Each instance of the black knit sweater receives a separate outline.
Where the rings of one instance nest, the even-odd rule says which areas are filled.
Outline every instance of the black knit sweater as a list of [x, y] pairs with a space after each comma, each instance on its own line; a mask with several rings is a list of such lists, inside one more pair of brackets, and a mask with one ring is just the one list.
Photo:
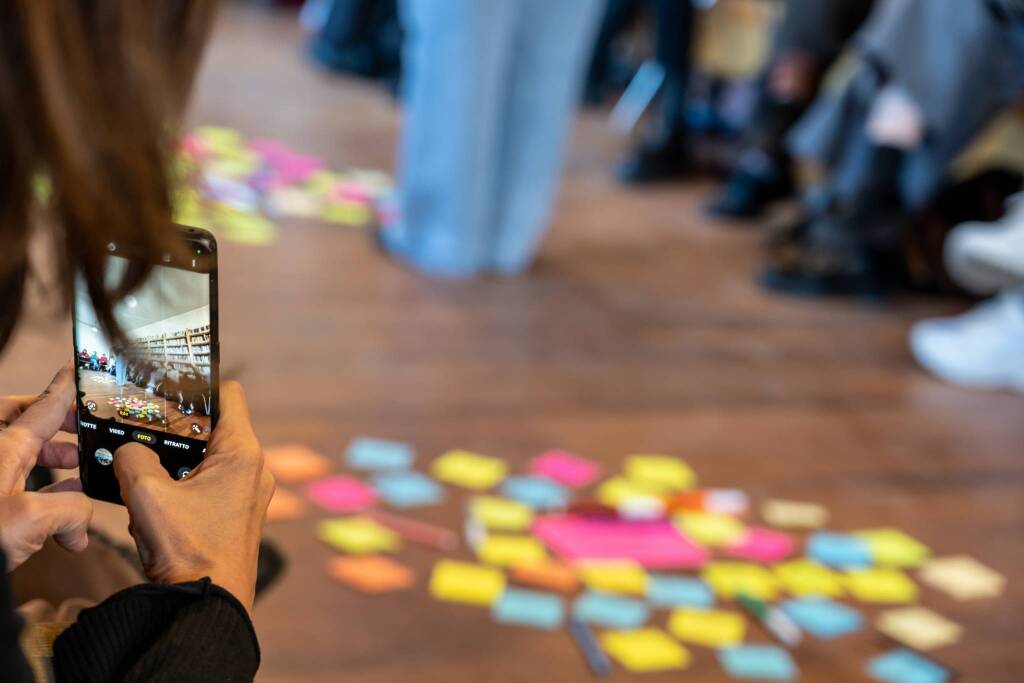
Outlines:
[[[259, 647], [252, 624], [245, 609], [234, 597], [206, 579], [168, 586], [144, 584], [121, 591], [95, 607], [82, 611], [78, 620], [54, 642], [54, 673], [58, 683], [84, 681], [164, 682], [223, 681], [231, 683], [252, 681], [259, 665]], [[14, 610], [7, 580], [4, 575], [0, 580], [0, 680], [13, 683], [29, 683], [34, 679], [17, 643], [23, 622]], [[0, 567], [5, 565], [0, 551]]]

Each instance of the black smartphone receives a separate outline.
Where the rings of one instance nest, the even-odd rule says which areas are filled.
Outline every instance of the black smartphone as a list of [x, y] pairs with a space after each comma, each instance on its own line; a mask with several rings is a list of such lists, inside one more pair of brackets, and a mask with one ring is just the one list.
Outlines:
[[[118, 355], [103, 332], [83, 282], [77, 283], [73, 311], [74, 354], [76, 368], [78, 433], [80, 475], [85, 493], [92, 498], [121, 504], [119, 488], [112, 466], [117, 448], [134, 440], [154, 450], [171, 477], [182, 480], [201, 462], [218, 416], [219, 361], [216, 240], [209, 232], [195, 228], [177, 226], [185, 247], [176, 254], [162, 254], [146, 283], [115, 306], [114, 315], [131, 346]], [[113, 283], [138, 260], [129, 245], [108, 244], [108, 276]]]

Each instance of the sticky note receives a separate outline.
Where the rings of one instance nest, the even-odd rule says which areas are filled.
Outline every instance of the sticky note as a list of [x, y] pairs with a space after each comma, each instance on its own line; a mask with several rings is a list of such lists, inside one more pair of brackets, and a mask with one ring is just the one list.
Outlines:
[[518, 476], [508, 478], [501, 484], [500, 493], [510, 499], [515, 500], [538, 510], [564, 509], [568, 506], [570, 494], [565, 487], [544, 477], [538, 476]]
[[660, 503], [661, 495], [657, 487], [631, 481], [622, 477], [613, 477], [602, 483], [596, 491], [596, 498], [600, 502], [613, 507], [618, 507], [632, 500], [638, 499], [655, 501]]
[[528, 506], [520, 502], [494, 496], [475, 496], [469, 501], [468, 514], [488, 529], [504, 531], [523, 531], [528, 529], [532, 523], [534, 518], [533, 510]]
[[780, 528], [808, 530], [821, 528], [827, 524], [829, 519], [829, 512], [825, 507], [815, 503], [776, 499], [771, 499], [764, 502], [761, 508], [761, 516], [767, 524]]
[[875, 621], [876, 629], [881, 633], [919, 651], [926, 651], [953, 644], [960, 640], [964, 632], [963, 627], [958, 624], [927, 608], [917, 606], [887, 610], [879, 614]]
[[553, 450], [544, 453], [533, 459], [530, 464], [530, 471], [535, 474], [540, 475], [571, 488], [579, 488], [589, 485], [600, 475], [600, 467], [593, 461], [565, 451]]
[[415, 582], [415, 574], [407, 567], [387, 558], [374, 555], [335, 557], [330, 559], [327, 566], [327, 574], [335, 580], [367, 594], [381, 594], [410, 588]]
[[577, 598], [573, 605], [573, 617], [577, 620], [606, 628], [621, 629], [632, 629], [640, 627], [647, 621], [649, 614], [648, 607], [641, 601], [621, 596], [595, 592], [586, 592]]
[[949, 671], [937, 664], [917, 654], [905, 649], [897, 649], [869, 661], [866, 670], [869, 676], [883, 683], [945, 683], [952, 679]]
[[718, 648], [736, 645], [742, 642], [746, 631], [746, 621], [742, 615], [734, 612], [717, 610], [677, 609], [671, 613], [668, 624], [669, 631], [679, 639], [714, 648]]
[[745, 533], [745, 526], [733, 516], [696, 511], [680, 513], [674, 516], [673, 520], [688, 537], [706, 546], [723, 546], [739, 542]]
[[411, 466], [415, 457], [412, 447], [404, 443], [367, 437], [358, 437], [350, 442], [346, 451], [346, 461], [349, 467], [358, 470], [384, 470], [405, 469]]
[[854, 536], [866, 542], [874, 562], [879, 565], [903, 568], [919, 567], [930, 555], [930, 549], [920, 542], [901, 531], [893, 528], [881, 528], [855, 532]]
[[804, 630], [821, 639], [830, 639], [858, 631], [863, 627], [863, 618], [859, 612], [840, 603], [824, 598], [806, 598], [795, 600], [789, 600], [780, 605], [784, 612]]
[[324, 542], [344, 552], [358, 554], [366, 554], [395, 551], [401, 544], [400, 537], [390, 530], [365, 517], [349, 517], [321, 521], [318, 526], [318, 537]]
[[598, 591], [636, 595], [646, 595], [648, 577], [644, 568], [635, 562], [621, 561], [604, 561], [602, 562], [589, 562], [578, 565], [578, 570], [583, 583], [592, 590]]
[[788, 653], [783, 648], [767, 645], [742, 645], [723, 649], [718, 652], [719, 661], [730, 676], [739, 679], [749, 679], [787, 681], [794, 680], [798, 677], [798, 669]]
[[786, 558], [793, 554], [795, 543], [793, 537], [785, 533], [765, 528], [751, 527], [746, 530], [740, 538], [726, 545], [725, 552], [728, 556], [765, 563], [773, 563]]
[[543, 563], [549, 559], [543, 544], [531, 536], [491, 535], [487, 535], [476, 549], [479, 559], [483, 562], [504, 567], [511, 566]]
[[552, 594], [515, 588], [507, 588], [502, 595], [492, 606], [492, 617], [500, 623], [528, 626], [541, 629], [552, 630], [561, 627], [565, 614], [565, 607], [562, 599]]
[[632, 631], [614, 631], [603, 634], [600, 639], [602, 646], [608, 654], [627, 670], [634, 673], [641, 673], [685, 669], [691, 662], [691, 655], [687, 649], [658, 628], [646, 628]]
[[845, 593], [843, 577], [833, 570], [817, 562], [807, 559], [798, 559], [773, 566], [773, 570], [784, 590], [797, 597], [807, 596], [842, 597]]
[[437, 458], [433, 463], [433, 473], [441, 481], [473, 490], [485, 490], [493, 487], [506, 477], [507, 465], [503, 460], [462, 450], [451, 450]]
[[430, 592], [436, 599], [453, 602], [485, 606], [490, 606], [500, 597], [505, 588], [505, 577], [500, 570], [479, 565], [447, 560], [440, 560], [435, 564], [430, 581]]
[[648, 577], [646, 599], [655, 607], [671, 608], [685, 606], [703, 608], [710, 608], [714, 603], [714, 596], [712, 590], [704, 581], [694, 578], [654, 574]]
[[271, 472], [279, 483], [291, 484], [322, 477], [330, 471], [331, 465], [330, 460], [316, 451], [306, 446], [293, 444], [265, 448], [264, 453], [264, 464]]
[[285, 489], [278, 487], [275, 491], [269, 505], [266, 515], [266, 521], [270, 522], [290, 520], [299, 518], [305, 513], [306, 505], [303, 500], [291, 493]]
[[806, 552], [813, 559], [825, 565], [837, 568], [866, 567], [872, 564], [870, 549], [865, 541], [850, 535], [827, 532], [815, 532], [808, 538]]
[[390, 505], [400, 508], [407, 508], [437, 504], [443, 500], [444, 496], [443, 487], [426, 475], [413, 471], [384, 472], [374, 478], [373, 485], [382, 499]]
[[922, 582], [946, 593], [959, 600], [969, 600], [998, 597], [1003, 591], [1006, 584], [1006, 577], [969, 556], [951, 556], [929, 560], [920, 571], [918, 575]]
[[851, 595], [863, 602], [876, 603], [908, 603], [917, 599], [918, 591], [917, 585], [900, 570], [885, 568], [850, 570], [846, 576], [846, 586]]
[[696, 476], [693, 470], [684, 462], [671, 456], [642, 454], [628, 456], [624, 463], [623, 470], [627, 479], [648, 486], [655, 487], [661, 491], [676, 491], [690, 489], [696, 484]]
[[548, 515], [537, 519], [532, 528], [534, 535], [541, 539], [565, 561], [584, 562], [596, 560], [630, 560], [650, 569], [684, 569], [702, 566], [709, 556], [707, 550], [688, 540], [668, 521], [637, 522], [588, 518], [572, 515]]
[[778, 582], [773, 573], [764, 567], [752, 564], [736, 562], [712, 562], [705, 566], [702, 577], [712, 588], [716, 594], [724, 598], [731, 599], [742, 593], [764, 601], [773, 601], [778, 593]]
[[324, 509], [329, 512], [338, 513], [354, 512], [370, 508], [376, 501], [376, 491], [372, 488], [359, 480], [343, 475], [339, 475], [307, 484], [305, 491], [307, 497]]
[[510, 577], [515, 582], [549, 590], [566, 593], [574, 593], [579, 587], [580, 583], [575, 570], [570, 566], [560, 562], [550, 561], [513, 566], [510, 571]]

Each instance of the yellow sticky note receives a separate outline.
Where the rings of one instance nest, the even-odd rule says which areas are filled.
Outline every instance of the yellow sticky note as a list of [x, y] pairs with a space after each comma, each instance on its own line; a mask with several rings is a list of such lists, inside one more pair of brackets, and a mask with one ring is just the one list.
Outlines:
[[907, 575], [898, 569], [884, 568], [849, 570], [846, 576], [846, 585], [849, 592], [860, 601], [871, 603], [909, 603], [917, 599], [918, 587]]
[[583, 582], [588, 588], [598, 591], [636, 595], [646, 595], [648, 576], [643, 567], [633, 562], [623, 561], [610, 561], [608, 562], [590, 562], [579, 565], [579, 572]]
[[918, 574], [921, 581], [954, 597], [959, 600], [968, 600], [998, 597], [1003, 591], [1007, 582], [1006, 577], [969, 556], [951, 556], [929, 560]]
[[823, 565], [808, 559], [798, 559], [773, 566], [774, 572], [780, 583], [787, 592], [796, 597], [815, 596], [836, 598], [841, 596], [845, 593], [842, 577], [835, 571]]
[[323, 210], [321, 216], [325, 221], [342, 225], [359, 226], [367, 224], [372, 217], [372, 210], [366, 203], [347, 201], [328, 204]]
[[746, 628], [746, 622], [742, 615], [733, 612], [717, 610], [676, 609], [671, 614], [668, 624], [668, 630], [677, 638], [709, 647], [718, 648], [740, 644], [743, 640]]
[[242, 135], [239, 131], [225, 127], [215, 126], [204, 126], [197, 129], [194, 133], [206, 149], [218, 154], [231, 154], [240, 151], [244, 142]]
[[889, 610], [881, 613], [876, 620], [875, 625], [879, 632], [915, 649], [922, 651], [930, 650], [956, 643], [963, 636], [964, 628], [931, 610], [921, 607], [908, 607]]
[[771, 526], [788, 529], [817, 529], [826, 525], [829, 518], [829, 511], [823, 506], [815, 503], [776, 499], [771, 499], [764, 502], [761, 508], [761, 515], [765, 522]]
[[396, 551], [400, 546], [401, 542], [398, 535], [369, 518], [356, 516], [322, 521], [318, 526], [318, 539], [346, 553], [365, 554]]
[[912, 537], [895, 528], [882, 528], [861, 531], [852, 534], [866, 542], [875, 561], [879, 565], [904, 568], [917, 567], [924, 563], [930, 554], [929, 548]]
[[476, 496], [469, 502], [469, 515], [488, 529], [504, 531], [523, 531], [528, 529], [532, 523], [534, 515], [532, 509], [524, 504], [508, 499], [495, 496]]
[[705, 581], [712, 587], [716, 594], [724, 598], [732, 599], [741, 593], [766, 601], [774, 601], [778, 594], [779, 588], [778, 581], [773, 573], [764, 567], [750, 563], [734, 562], [712, 562], [705, 567], [702, 574]]
[[695, 511], [678, 513], [673, 519], [677, 526], [690, 538], [704, 545], [717, 547], [727, 545], [737, 541], [742, 537], [745, 531], [745, 526], [737, 518], [727, 515]]
[[646, 486], [655, 487], [661, 491], [676, 491], [690, 489], [696, 484], [696, 476], [693, 470], [684, 462], [671, 456], [642, 454], [629, 456], [625, 461], [623, 470], [627, 479]]
[[692, 657], [689, 651], [663, 631], [655, 627], [629, 631], [608, 631], [601, 636], [601, 644], [608, 654], [621, 664], [628, 671], [636, 673], [683, 669], [690, 664]]
[[505, 587], [505, 576], [500, 570], [479, 565], [447, 560], [442, 560], [436, 563], [431, 576], [429, 588], [432, 595], [439, 600], [485, 606], [489, 606], [499, 598]]
[[503, 460], [463, 450], [453, 450], [447, 452], [436, 459], [433, 463], [432, 469], [435, 476], [442, 481], [474, 490], [485, 490], [492, 487], [504, 479], [507, 473], [507, 465]]
[[543, 563], [549, 559], [545, 548], [537, 539], [529, 536], [487, 535], [477, 548], [477, 553], [480, 560], [486, 563], [506, 567], [522, 565], [535, 565]]
[[617, 507], [631, 500], [640, 499], [656, 499], [660, 501], [660, 494], [658, 488], [628, 480], [622, 477], [613, 477], [602, 483], [596, 491], [597, 500], [606, 505]]

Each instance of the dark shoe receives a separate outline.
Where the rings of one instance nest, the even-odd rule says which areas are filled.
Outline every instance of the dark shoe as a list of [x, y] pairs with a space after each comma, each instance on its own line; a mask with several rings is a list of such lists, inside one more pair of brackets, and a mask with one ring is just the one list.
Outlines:
[[664, 141], [655, 143], [644, 143], [632, 150], [630, 154], [619, 166], [617, 174], [621, 182], [630, 185], [653, 183], [676, 179], [690, 175], [693, 169], [692, 161], [684, 144], [684, 139], [678, 136], [671, 136]]
[[793, 196], [794, 186], [790, 173], [779, 173], [765, 176], [752, 173], [739, 169], [731, 176], [717, 199], [708, 206], [707, 211], [712, 216], [734, 219], [752, 219], [760, 216], [770, 203]]

